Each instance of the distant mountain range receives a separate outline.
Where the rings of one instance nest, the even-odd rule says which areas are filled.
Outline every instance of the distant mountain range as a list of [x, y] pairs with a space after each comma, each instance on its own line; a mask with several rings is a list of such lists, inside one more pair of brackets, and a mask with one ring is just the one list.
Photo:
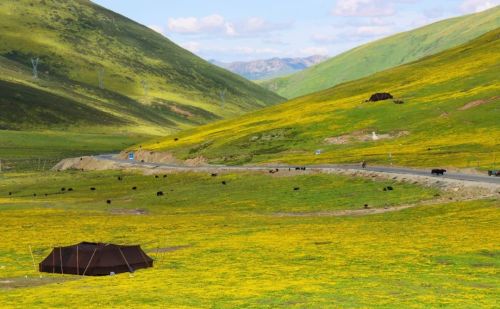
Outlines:
[[329, 57], [318, 55], [302, 58], [274, 58], [270, 59], [245, 62], [238, 62], [226, 63], [213, 60], [210, 61], [211, 63], [240, 75], [250, 80], [263, 80], [280, 77], [295, 73], [325, 61]]

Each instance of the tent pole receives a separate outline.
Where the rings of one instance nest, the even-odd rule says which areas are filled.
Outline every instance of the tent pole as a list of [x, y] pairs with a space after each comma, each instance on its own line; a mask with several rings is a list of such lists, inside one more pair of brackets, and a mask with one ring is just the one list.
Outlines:
[[55, 248], [53, 245], [54, 250], [53, 248], [52, 254], [53, 260], [52, 258], [53, 265], [52, 263], [53, 268], [52, 266], [53, 270], [53, 275], [55, 272]]
[[79, 275], [79, 254], [78, 256], [79, 252], [79, 247], [77, 244], [76, 251], [77, 251], [76, 262], [77, 275]]
[[62, 257], [62, 247], [59, 247], [59, 252], [60, 262], [61, 274], [64, 274], [63, 268]]
[[97, 246], [94, 250], [94, 251], [84, 271], [82, 275], [83, 276], [85, 276], [86, 273], [88, 268], [89, 267], [91, 262], [92, 262], [94, 256], [97, 250]]
[[119, 250], [126, 264], [129, 269], [129, 271], [132, 273], [133, 272], [132, 269], [124, 255], [120, 247], [118, 247]]

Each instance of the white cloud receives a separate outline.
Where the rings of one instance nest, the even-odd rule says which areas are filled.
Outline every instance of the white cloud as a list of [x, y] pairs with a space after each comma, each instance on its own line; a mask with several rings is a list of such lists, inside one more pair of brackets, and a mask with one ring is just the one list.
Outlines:
[[382, 26], [364, 26], [356, 28], [355, 33], [358, 36], [367, 36], [369, 37], [378, 36], [390, 34], [392, 29], [390, 27]]
[[196, 34], [204, 32], [218, 32], [226, 30], [227, 23], [223, 16], [215, 14], [200, 18], [192, 17], [170, 18], [168, 21], [168, 26], [169, 30], [176, 33], [185, 34]]
[[290, 26], [290, 23], [284, 23], [282, 24], [269, 22], [259, 17], [252, 17], [245, 20], [237, 21], [232, 21], [226, 20], [223, 16], [216, 14], [200, 18], [194, 17], [169, 18], [168, 23], [168, 30], [174, 33], [189, 35], [214, 34], [223, 34], [229, 36], [249, 36], [261, 33], [269, 33], [278, 30], [284, 29]]
[[192, 53], [196, 53], [200, 52], [201, 48], [201, 44], [197, 42], [193, 41], [188, 41], [190, 42], [185, 42], [180, 44], [180, 46], [192, 52]]
[[329, 50], [327, 47], [313, 46], [311, 47], [307, 47], [300, 50], [300, 53], [303, 55], [309, 56], [316, 55], [327, 55], [329, 54]]
[[500, 4], [500, 0], [464, 0], [461, 5], [460, 8], [463, 12], [468, 13], [475, 13], [483, 11], [494, 7]]
[[150, 25], [147, 27], [161, 34], [164, 34], [164, 28], [160, 26], [156, 25]]
[[333, 15], [344, 16], [370, 17], [377, 16], [389, 16], [395, 14], [395, 10], [393, 6], [388, 1], [376, 0], [338, 0], [333, 11]]
[[339, 38], [338, 34], [332, 33], [325, 34], [319, 33], [312, 35], [312, 39], [314, 42], [323, 43], [331, 43], [336, 42]]

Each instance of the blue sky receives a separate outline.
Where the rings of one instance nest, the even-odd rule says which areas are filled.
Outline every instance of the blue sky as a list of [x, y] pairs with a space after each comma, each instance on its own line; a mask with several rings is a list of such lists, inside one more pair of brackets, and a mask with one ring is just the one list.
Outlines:
[[402, 31], [408, 30], [443, 19], [484, 10], [500, 4], [500, 0], [299, 0], [143, 0], [139, 1], [125, 0], [93, 0], [98, 4], [124, 15], [161, 33], [176, 43], [204, 58], [222, 61], [244, 61], [277, 57], [299, 57], [321, 54], [333, 56], [361, 44]]

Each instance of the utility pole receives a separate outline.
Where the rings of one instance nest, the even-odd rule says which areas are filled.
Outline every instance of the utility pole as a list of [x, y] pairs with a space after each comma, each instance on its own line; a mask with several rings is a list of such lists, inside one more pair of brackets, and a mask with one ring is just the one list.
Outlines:
[[104, 76], [105, 72], [104, 68], [99, 68], [98, 71], [98, 77], [99, 87], [100, 89], [104, 89]]
[[141, 83], [143, 87], [145, 97], [147, 98], [148, 94], [148, 84], [147, 80], [142, 80]]
[[224, 107], [225, 101], [225, 94], [226, 96], [227, 89], [222, 90], [224, 91], [220, 91], [221, 105], [222, 109]]
[[37, 58], [31, 58], [32, 67], [33, 71], [33, 77], [34, 79], [38, 79], [38, 71], [39, 57], [35, 57]]

